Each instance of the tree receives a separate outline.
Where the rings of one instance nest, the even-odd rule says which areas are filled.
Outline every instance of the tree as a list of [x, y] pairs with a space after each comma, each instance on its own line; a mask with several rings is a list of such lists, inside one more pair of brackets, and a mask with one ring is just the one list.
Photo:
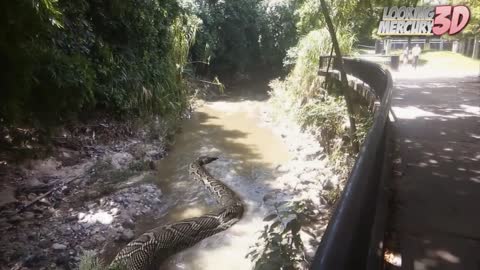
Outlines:
[[351, 138], [351, 143], [352, 151], [356, 154], [359, 150], [359, 146], [358, 141], [356, 138], [356, 127], [354, 115], [353, 106], [350, 96], [347, 90], [349, 86], [345, 70], [343, 64], [342, 54], [340, 48], [332, 21], [330, 17], [328, 8], [324, 0], [320, 0], [322, 13], [323, 13], [327, 27], [331, 37], [332, 43], [335, 53], [335, 59], [338, 64], [338, 68], [340, 72], [341, 76], [341, 81], [343, 94], [346, 103], [349, 116], [350, 128], [349, 130]]

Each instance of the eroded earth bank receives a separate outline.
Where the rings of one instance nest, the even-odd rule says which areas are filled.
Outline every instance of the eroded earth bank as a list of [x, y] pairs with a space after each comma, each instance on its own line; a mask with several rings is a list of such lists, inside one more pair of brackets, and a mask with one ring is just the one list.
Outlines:
[[[291, 255], [292, 264], [300, 268], [308, 264], [328, 220], [331, 198], [338, 189], [340, 177], [329, 167], [326, 154], [315, 138], [287, 119], [272, 120], [274, 114], [268, 102], [267, 87], [259, 83], [251, 83], [229, 89], [224, 95], [217, 95], [199, 102], [190, 116], [182, 122], [181, 127], [170, 143], [166, 143], [166, 132], [162, 131], [162, 122], [156, 121], [149, 130], [139, 129], [113, 139], [100, 140], [98, 135], [114, 128], [105, 123], [77, 132], [65, 131], [64, 137], [84, 142], [77, 148], [64, 144], [60, 145], [46, 158], [16, 162], [8, 158], [8, 151], [3, 154], [1, 168], [2, 186], [0, 226], [0, 264], [3, 269], [77, 269], [82, 255], [86, 250], [94, 250], [105, 262], [111, 260], [118, 250], [135, 237], [148, 229], [170, 222], [201, 215], [218, 207], [203, 186], [189, 177], [187, 165], [200, 155], [214, 155], [220, 158], [206, 167], [209, 171], [239, 194], [246, 206], [246, 212], [241, 220], [230, 229], [206, 239], [191, 248], [177, 254], [167, 261], [162, 269], [251, 269], [267, 262], [275, 264], [280, 251], [271, 249], [277, 243], [281, 251], [283, 241], [295, 243], [297, 251], [303, 249], [297, 246], [300, 240], [306, 249]], [[288, 239], [278, 239], [267, 232], [291, 233]]]

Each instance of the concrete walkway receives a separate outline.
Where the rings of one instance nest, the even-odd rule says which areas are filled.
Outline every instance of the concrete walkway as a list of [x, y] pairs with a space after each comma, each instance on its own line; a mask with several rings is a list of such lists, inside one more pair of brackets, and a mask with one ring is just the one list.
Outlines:
[[401, 78], [396, 80], [392, 105], [396, 120], [394, 124], [394, 134], [399, 157], [395, 171], [395, 177], [393, 181], [394, 197], [390, 223], [393, 234], [394, 252], [401, 256], [401, 265], [392, 269], [419, 270], [480, 270], [480, 77], [469, 77], [467, 78], [413, 79]]

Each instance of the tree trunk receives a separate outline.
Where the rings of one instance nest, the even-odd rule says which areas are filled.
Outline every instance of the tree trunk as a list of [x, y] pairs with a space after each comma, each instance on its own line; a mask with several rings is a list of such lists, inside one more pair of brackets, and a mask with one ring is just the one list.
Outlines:
[[480, 45], [480, 41], [479, 37], [475, 37], [474, 40], [473, 50], [472, 54], [472, 58], [475, 59], [479, 58]]
[[465, 41], [465, 46], [464, 55], [468, 57], [469, 56], [470, 56], [471, 43], [469, 38], [466, 38]]
[[334, 27], [329, 14], [328, 8], [324, 0], [320, 0], [322, 12], [324, 16], [327, 26], [329, 32], [331, 37], [333, 47], [335, 51], [335, 60], [337, 61], [339, 70], [341, 75], [341, 80], [342, 90], [346, 103], [349, 116], [350, 128], [349, 130], [350, 132], [352, 150], [355, 154], [359, 152], [359, 146], [358, 141], [356, 137], [356, 125], [354, 115], [353, 106], [348, 90], [348, 82], [345, 70], [343, 64], [343, 60], [338, 41], [336, 35]]

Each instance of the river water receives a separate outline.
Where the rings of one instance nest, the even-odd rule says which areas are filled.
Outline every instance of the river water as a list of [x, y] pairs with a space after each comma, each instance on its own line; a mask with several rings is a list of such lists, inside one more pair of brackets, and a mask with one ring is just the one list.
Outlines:
[[197, 216], [210, 212], [218, 207], [215, 201], [201, 184], [191, 179], [188, 174], [188, 164], [200, 155], [216, 155], [220, 159], [208, 165], [207, 169], [216, 177], [231, 187], [242, 199], [247, 209], [242, 219], [230, 229], [206, 239], [191, 248], [179, 253], [166, 262], [162, 269], [251, 269], [252, 263], [245, 256], [258, 237], [257, 232], [264, 227], [263, 219], [267, 213], [263, 197], [274, 189], [274, 181], [277, 176], [276, 168], [289, 160], [289, 153], [278, 134], [274, 134], [262, 121], [263, 108], [266, 104], [266, 92], [261, 88], [249, 87], [237, 89], [222, 100], [206, 102], [195, 110], [191, 118], [184, 121], [182, 127], [168, 156], [159, 162], [157, 182], [164, 194], [163, 199], [166, 203], [166, 216], [145, 223], [144, 227], [152, 227], [160, 224]]

